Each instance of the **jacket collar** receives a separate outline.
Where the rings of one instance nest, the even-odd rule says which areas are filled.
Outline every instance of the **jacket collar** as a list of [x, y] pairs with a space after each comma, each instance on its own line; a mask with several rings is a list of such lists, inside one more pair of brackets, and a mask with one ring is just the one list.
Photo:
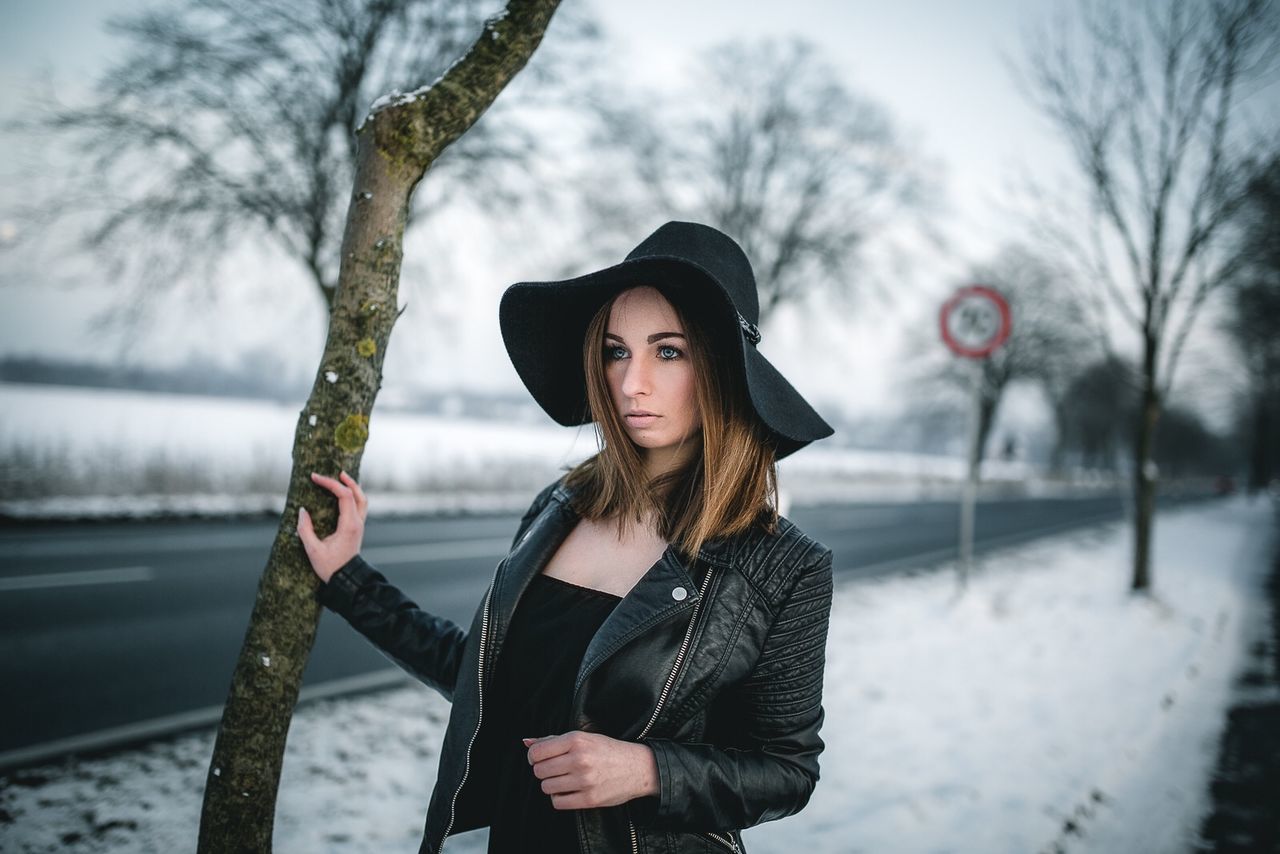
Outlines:
[[[575, 691], [596, 668], [623, 645], [648, 629], [696, 605], [699, 594], [691, 568], [680, 556], [674, 545], [669, 547], [613, 609], [588, 645], [576, 680]], [[551, 499], [530, 525], [498, 570], [494, 582], [491, 613], [493, 649], [500, 649], [519, 601], [534, 576], [540, 573], [580, 519], [571, 506], [572, 490], [560, 483], [552, 492]], [[695, 563], [726, 564], [730, 545], [723, 540], [706, 543]]]

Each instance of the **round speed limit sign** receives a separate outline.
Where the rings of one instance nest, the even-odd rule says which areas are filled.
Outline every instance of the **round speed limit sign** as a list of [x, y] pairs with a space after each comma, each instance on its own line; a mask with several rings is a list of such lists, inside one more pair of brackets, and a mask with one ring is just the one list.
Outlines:
[[970, 358], [981, 358], [991, 354], [1007, 340], [1011, 330], [1011, 316], [1008, 303], [995, 289], [986, 286], [974, 285], [960, 288], [943, 306], [940, 317], [941, 335], [948, 347], [958, 355]]

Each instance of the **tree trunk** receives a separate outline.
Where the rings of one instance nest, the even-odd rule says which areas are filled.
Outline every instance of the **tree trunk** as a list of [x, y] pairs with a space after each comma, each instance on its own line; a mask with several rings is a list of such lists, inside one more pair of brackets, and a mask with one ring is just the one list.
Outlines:
[[1150, 548], [1154, 525], [1155, 495], [1158, 474], [1153, 458], [1155, 432], [1160, 412], [1160, 403], [1155, 374], [1157, 363], [1157, 348], [1154, 336], [1148, 332], [1145, 338], [1142, 395], [1138, 413], [1137, 433], [1134, 451], [1134, 560], [1131, 588], [1132, 592], [1145, 592], [1151, 587]]
[[430, 163], [475, 122], [536, 49], [559, 0], [511, 0], [505, 13], [490, 19], [474, 46], [437, 84], [415, 96], [403, 96], [374, 113], [359, 132], [355, 179], [343, 241], [339, 283], [334, 295], [326, 346], [310, 396], [295, 427], [293, 465], [285, 511], [268, 558], [233, 677], [208, 772], [199, 835], [199, 852], [270, 852], [275, 806], [288, 728], [319, 618], [315, 578], [296, 533], [298, 507], [307, 506], [319, 537], [327, 536], [337, 524], [336, 500], [310, 482], [310, 471], [334, 475], [341, 469], [357, 477], [376, 394], [381, 385], [383, 359], [397, 312], [403, 234], [412, 193]]
[[1065, 473], [1065, 464], [1068, 442], [1068, 425], [1067, 408], [1065, 402], [1058, 402], [1053, 405], [1053, 414], [1056, 433], [1053, 446], [1051, 450], [1049, 464], [1049, 474], [1053, 477], [1062, 477]]
[[1253, 404], [1253, 425], [1252, 430], [1248, 490], [1250, 494], [1266, 489], [1271, 477], [1272, 464], [1269, 458], [1272, 439], [1270, 425], [1270, 409], [1272, 404], [1266, 395], [1255, 393]]
[[1000, 402], [1000, 391], [989, 393], [984, 393], [978, 405], [978, 435], [968, 464], [979, 474], [981, 465], [987, 456], [986, 451], [997, 408]]

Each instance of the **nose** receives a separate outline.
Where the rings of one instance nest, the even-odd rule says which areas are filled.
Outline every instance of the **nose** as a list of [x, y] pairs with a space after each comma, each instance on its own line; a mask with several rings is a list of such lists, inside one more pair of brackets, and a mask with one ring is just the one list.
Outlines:
[[632, 358], [627, 362], [621, 388], [623, 395], [627, 397], [635, 397], [641, 395], [646, 395], [650, 393], [652, 380], [650, 367], [645, 364], [645, 359]]

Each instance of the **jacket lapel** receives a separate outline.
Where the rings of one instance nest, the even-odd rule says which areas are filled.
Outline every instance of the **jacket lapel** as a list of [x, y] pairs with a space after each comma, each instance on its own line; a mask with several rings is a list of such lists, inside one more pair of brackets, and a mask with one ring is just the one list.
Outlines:
[[[576, 679], [575, 691], [594, 670], [625, 644], [651, 627], [693, 607], [699, 595], [689, 569], [669, 545], [660, 558], [619, 602], [594, 635], [587, 648]], [[534, 576], [541, 572], [580, 519], [569, 503], [570, 491], [560, 484], [552, 493], [552, 499], [526, 530], [525, 534], [497, 570], [492, 594], [493, 650], [500, 649], [521, 596]]]
[[494, 578], [491, 610], [493, 625], [493, 650], [500, 649], [520, 598], [533, 577], [541, 572], [576, 524], [577, 517], [568, 504], [569, 493], [563, 485], [558, 485], [552, 494], [552, 498], [530, 524], [522, 538], [499, 566]]
[[664, 553], [613, 609], [592, 638], [583, 657], [575, 683], [575, 694], [593, 671], [625, 644], [651, 627], [693, 607], [698, 597], [698, 591], [687, 568], [677, 556], [673, 546], [668, 546]]

